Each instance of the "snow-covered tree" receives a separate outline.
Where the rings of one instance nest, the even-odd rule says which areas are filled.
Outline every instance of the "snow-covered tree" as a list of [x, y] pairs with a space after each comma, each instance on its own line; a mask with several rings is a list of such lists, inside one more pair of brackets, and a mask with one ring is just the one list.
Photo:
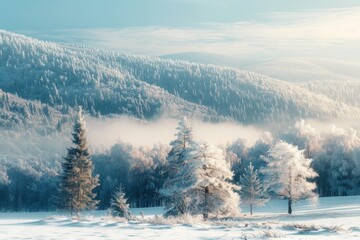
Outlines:
[[184, 117], [179, 121], [177, 129], [178, 132], [175, 134], [176, 138], [176, 139], [169, 144], [172, 148], [168, 155], [167, 160], [168, 160], [169, 168], [169, 178], [174, 175], [179, 171], [179, 169], [183, 162], [183, 158], [184, 152], [189, 147], [193, 140], [193, 132], [190, 121], [185, 117]]
[[99, 201], [93, 199], [97, 196], [92, 190], [99, 185], [98, 176], [93, 177], [92, 173], [94, 169], [93, 164], [90, 157], [86, 134], [86, 124], [80, 107], [72, 133], [72, 141], [75, 146], [68, 148], [67, 156], [62, 164], [63, 172], [61, 176], [60, 189], [60, 208], [63, 210], [70, 211], [71, 214], [75, 213], [78, 215], [79, 211], [94, 209]]
[[333, 126], [331, 130], [327, 132], [323, 138], [322, 150], [319, 154], [318, 159], [314, 167], [322, 176], [331, 193], [330, 195], [355, 195], [360, 193], [359, 182], [360, 177], [357, 162], [359, 161], [357, 152], [360, 147], [360, 139], [357, 135], [357, 132], [351, 128], [347, 129], [338, 128]]
[[290, 128], [284, 133], [280, 134], [280, 139], [281, 139], [296, 146], [301, 149], [305, 149], [304, 153], [307, 158], [313, 158], [316, 151], [317, 153], [320, 149], [321, 138], [319, 132], [304, 120], [300, 121], [296, 122], [294, 126]]
[[191, 214], [203, 214], [205, 219], [211, 216], [225, 216], [236, 215], [239, 211], [239, 197], [233, 190], [239, 188], [231, 183], [233, 172], [231, 172], [229, 164], [225, 161], [225, 157], [223, 153], [218, 147], [205, 143], [196, 143], [194, 142], [191, 147], [186, 153], [184, 163], [177, 175], [179, 181], [170, 189], [172, 194], [185, 196], [185, 201], [187, 204], [187, 212]]
[[264, 186], [262, 182], [259, 177], [258, 170], [254, 170], [254, 168], [251, 162], [248, 167], [247, 169], [246, 167], [244, 174], [240, 177], [239, 181], [241, 188], [240, 194], [242, 202], [246, 203], [250, 205], [250, 213], [252, 216], [253, 212], [253, 205], [257, 205], [259, 206], [264, 204], [268, 199], [265, 195]]
[[265, 182], [270, 193], [282, 198], [288, 199], [288, 213], [292, 214], [292, 203], [302, 199], [310, 198], [314, 200], [318, 197], [314, 192], [316, 184], [308, 180], [317, 177], [317, 173], [310, 167], [311, 160], [304, 157], [304, 150], [300, 150], [295, 146], [282, 141], [281, 141], [268, 151], [269, 157], [266, 159], [268, 167], [261, 169], [265, 176]]
[[184, 214], [187, 208], [187, 204], [185, 200], [185, 196], [180, 192], [172, 191], [177, 187], [175, 187], [181, 179], [178, 174], [184, 164], [185, 160], [185, 153], [189, 148], [193, 141], [193, 133], [190, 121], [184, 116], [179, 122], [177, 129], [176, 139], [170, 143], [172, 148], [167, 157], [168, 163], [167, 172], [168, 176], [164, 183], [163, 187], [160, 191], [164, 198], [166, 213], [166, 215], [175, 215]]
[[116, 217], [123, 217], [128, 219], [130, 216], [129, 206], [127, 203], [127, 198], [125, 198], [125, 194], [122, 185], [120, 185], [114, 192], [110, 202], [111, 210], [111, 214]]

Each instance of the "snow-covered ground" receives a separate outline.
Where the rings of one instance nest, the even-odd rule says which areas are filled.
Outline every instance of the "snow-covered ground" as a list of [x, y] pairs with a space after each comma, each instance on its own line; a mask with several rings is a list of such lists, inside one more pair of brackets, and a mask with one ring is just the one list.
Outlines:
[[254, 209], [254, 216], [248, 216], [247, 211], [247, 206], [243, 206], [243, 215], [236, 219], [229, 219], [220, 221], [204, 222], [198, 218], [179, 219], [168, 222], [161, 218], [163, 208], [132, 209], [132, 214], [140, 218], [140, 211], [144, 212], [144, 220], [126, 222], [108, 217], [106, 211], [97, 211], [78, 220], [73, 219], [56, 213], [0, 213], [0, 239], [111, 239], [232, 239], [266, 239], [270, 238], [285, 239], [360, 239], [360, 196], [353, 197], [343, 197], [321, 198], [316, 208], [309, 205], [308, 201], [302, 201], [295, 204], [294, 209], [295, 213], [290, 216], [285, 214], [287, 205], [285, 201], [277, 200], [270, 201], [266, 206]]

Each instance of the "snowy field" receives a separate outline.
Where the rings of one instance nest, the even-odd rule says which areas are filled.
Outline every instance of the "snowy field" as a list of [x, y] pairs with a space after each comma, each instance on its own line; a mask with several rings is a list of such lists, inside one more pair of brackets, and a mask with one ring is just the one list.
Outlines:
[[252, 216], [247, 215], [248, 206], [242, 206], [243, 215], [236, 219], [203, 222], [200, 218], [191, 218], [174, 220], [170, 223], [159, 217], [163, 208], [132, 209], [132, 213], [140, 218], [140, 210], [145, 214], [144, 220], [125, 222], [120, 219], [117, 221], [107, 216], [106, 211], [97, 211], [91, 214], [82, 216], [79, 221], [56, 213], [0, 213], [0, 239], [111, 239], [213, 239], [325, 239], [329, 240], [336, 239], [360, 239], [360, 196], [355, 197], [343, 197], [321, 198], [316, 208], [310, 206], [306, 200], [295, 204], [294, 209], [295, 213], [290, 216], [286, 214], [287, 206], [285, 201], [277, 200], [271, 201], [264, 207], [254, 209], [256, 215]]

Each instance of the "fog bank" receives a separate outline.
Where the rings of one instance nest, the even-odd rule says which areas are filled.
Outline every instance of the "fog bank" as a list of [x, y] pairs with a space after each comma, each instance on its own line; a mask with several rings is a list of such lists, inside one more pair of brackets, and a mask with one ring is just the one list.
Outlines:
[[[121, 141], [127, 142], [136, 146], [143, 145], [151, 146], [160, 142], [164, 143], [168, 143], [174, 139], [178, 122], [176, 119], [162, 119], [155, 121], [148, 122], [124, 116], [120, 116], [122, 117], [101, 119], [89, 117], [86, 118], [90, 145], [94, 148], [108, 148], [115, 144], [116, 142]], [[199, 120], [192, 120], [192, 124], [194, 132], [194, 137], [197, 139], [207, 141], [214, 144], [222, 145], [240, 138], [246, 139], [248, 145], [252, 145], [261, 134], [261, 130], [251, 126], [244, 126], [240, 124], [227, 122], [217, 123], [206, 123]]]

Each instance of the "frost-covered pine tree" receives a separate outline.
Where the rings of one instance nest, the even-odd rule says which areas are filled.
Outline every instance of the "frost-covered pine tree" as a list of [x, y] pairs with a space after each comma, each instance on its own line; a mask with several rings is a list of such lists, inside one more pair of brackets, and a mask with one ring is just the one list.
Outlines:
[[269, 157], [266, 159], [267, 163], [267, 167], [262, 169], [265, 177], [264, 179], [270, 193], [288, 200], [288, 213], [292, 214], [292, 203], [302, 199], [310, 198], [312, 200], [317, 199], [317, 195], [314, 191], [316, 188], [316, 184], [308, 180], [317, 177], [317, 173], [310, 167], [311, 160], [304, 157], [304, 150], [299, 150], [297, 146], [292, 145], [282, 141], [281, 141], [268, 151]]
[[190, 121], [184, 116], [179, 122], [177, 128], [176, 139], [170, 143], [172, 148], [167, 157], [168, 164], [167, 171], [167, 178], [164, 183], [163, 187], [160, 192], [164, 198], [166, 213], [165, 215], [180, 215], [185, 213], [187, 208], [187, 203], [185, 200], [185, 196], [180, 192], [174, 191], [175, 187], [181, 179], [179, 178], [178, 174], [183, 165], [185, 161], [185, 153], [189, 148], [193, 141], [193, 133]]
[[193, 140], [193, 132], [192, 128], [191, 123], [186, 117], [184, 117], [178, 122], [177, 133], [175, 134], [176, 138], [176, 139], [171, 142], [170, 145], [172, 148], [167, 157], [168, 163], [169, 175], [169, 179], [173, 176], [175, 176], [181, 166], [183, 162], [184, 152], [188, 149], [191, 144]]
[[125, 198], [125, 195], [123, 187], [120, 185], [114, 192], [110, 202], [112, 216], [119, 217], [123, 217], [127, 219], [130, 217], [129, 204], [127, 204], [127, 198]]
[[203, 214], [204, 218], [206, 219], [211, 216], [229, 216], [236, 215], [239, 211], [239, 204], [240, 200], [238, 195], [233, 190], [239, 188], [231, 183], [233, 175], [229, 165], [226, 161], [223, 153], [218, 147], [205, 143], [193, 143], [190, 149], [185, 154], [185, 161], [183, 166], [177, 174], [179, 180], [173, 187], [172, 191], [180, 194], [185, 197], [185, 199], [188, 204], [188, 213], [193, 214]]
[[88, 210], [95, 209], [98, 201], [94, 199], [96, 195], [92, 190], [99, 185], [98, 176], [93, 177], [92, 175], [94, 168], [90, 158], [89, 149], [86, 136], [86, 124], [82, 113], [82, 109], [80, 108], [75, 122], [72, 134], [72, 141], [75, 146], [68, 148], [67, 156], [62, 164], [63, 171], [61, 175], [60, 184], [60, 194], [59, 198], [60, 202], [59, 208], [63, 210], [70, 211], [71, 215], [75, 214], [78, 215], [81, 210]]
[[254, 170], [254, 166], [253, 168], [251, 161], [249, 165], [247, 168], [246, 167], [244, 174], [240, 177], [239, 182], [241, 187], [240, 194], [242, 202], [245, 203], [249, 204], [250, 208], [250, 213], [252, 216], [253, 212], [253, 205], [262, 206], [268, 199], [266, 196], [264, 189], [264, 185], [260, 179], [259, 175], [257, 170]]

